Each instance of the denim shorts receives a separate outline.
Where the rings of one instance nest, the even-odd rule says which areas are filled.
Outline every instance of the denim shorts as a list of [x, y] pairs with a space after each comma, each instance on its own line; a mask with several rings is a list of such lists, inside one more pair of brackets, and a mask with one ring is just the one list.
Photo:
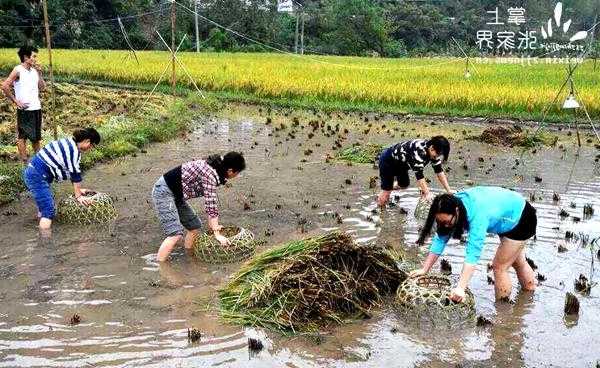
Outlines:
[[30, 164], [23, 170], [23, 179], [28, 189], [32, 194], [42, 218], [53, 219], [56, 215], [54, 200], [50, 185], [51, 181], [47, 173], [42, 174]]
[[162, 175], [154, 185], [152, 193], [152, 198], [157, 215], [166, 236], [184, 235], [184, 228], [188, 230], [195, 230], [201, 228], [201, 222], [193, 209], [186, 203], [184, 199], [177, 199], [166, 183]]

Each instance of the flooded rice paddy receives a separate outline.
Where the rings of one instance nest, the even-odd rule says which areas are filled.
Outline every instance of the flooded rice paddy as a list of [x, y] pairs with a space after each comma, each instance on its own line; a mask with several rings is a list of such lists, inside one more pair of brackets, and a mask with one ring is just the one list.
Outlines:
[[[403, 252], [410, 259], [420, 261], [427, 250], [414, 245], [420, 225], [413, 215], [418, 195], [415, 187], [392, 194], [396, 205], [374, 213], [377, 188], [369, 188], [370, 177], [379, 175], [372, 165], [351, 165], [325, 161], [340, 133], [317, 130], [309, 140], [311, 129], [304, 121], [296, 128], [264, 124], [264, 118], [229, 119], [215, 118], [201, 122], [182, 139], [150, 147], [145, 153], [96, 167], [87, 173], [84, 186], [113, 195], [120, 214], [118, 220], [108, 228], [56, 226], [51, 240], [39, 240], [33, 202], [27, 194], [15, 204], [2, 208], [0, 267], [0, 367], [471, 367], [595, 367], [600, 357], [600, 286], [592, 287], [590, 295], [577, 294], [582, 308], [578, 319], [565, 319], [563, 309], [565, 296], [580, 273], [597, 282], [598, 246], [590, 243], [600, 236], [600, 177], [594, 162], [597, 152], [592, 148], [544, 148], [522, 156], [520, 151], [464, 140], [455, 142], [448, 167], [451, 186], [458, 189], [475, 184], [508, 186], [533, 199], [539, 218], [537, 241], [528, 244], [528, 255], [538, 266], [537, 272], [545, 277], [534, 294], [519, 293], [514, 275], [513, 303], [495, 303], [485, 264], [492, 260], [498, 239], [491, 237], [470, 289], [476, 294], [477, 312], [493, 321], [491, 326], [433, 324], [395, 313], [390, 303], [369, 319], [331, 329], [317, 336], [284, 336], [225, 324], [218, 320], [216, 291], [240, 265], [213, 266], [196, 261], [179, 247], [168, 263], [158, 265], [153, 258], [163, 237], [149, 200], [153, 182], [167, 170], [187, 160], [199, 158], [216, 151], [243, 150], [249, 167], [229, 188], [220, 189], [222, 223], [245, 226], [268, 243], [262, 249], [295, 238], [337, 228], [353, 234], [357, 241], [385, 243]], [[408, 130], [405, 138], [393, 138], [383, 133], [349, 131], [343, 145], [373, 141], [386, 144], [416, 136], [417, 132]], [[444, 257], [451, 263], [455, 280], [462, 266], [463, 246], [452, 242]], [[250, 336], [262, 340], [263, 351], [252, 354], [247, 347]], [[202, 335], [197, 342], [188, 341], [188, 328], [198, 329]], [[589, 219], [583, 216], [584, 204], [592, 204], [597, 213]], [[193, 205], [204, 220], [202, 200], [194, 200]], [[441, 129], [469, 129], [461, 125], [442, 124]], [[58, 186], [59, 196], [68, 192], [69, 184]], [[567, 230], [575, 234], [575, 239], [564, 241]], [[251, 208], [245, 210], [243, 195], [247, 197]], [[426, 176], [433, 179], [432, 169], [426, 169]], [[552, 200], [555, 191], [561, 196], [559, 201]], [[564, 209], [570, 216], [558, 215]]]

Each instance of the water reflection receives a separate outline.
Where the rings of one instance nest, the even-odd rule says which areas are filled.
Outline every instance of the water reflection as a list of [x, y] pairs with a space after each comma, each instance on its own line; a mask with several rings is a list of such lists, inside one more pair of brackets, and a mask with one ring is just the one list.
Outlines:
[[[594, 151], [581, 151], [577, 165], [573, 165], [573, 156], [557, 150], [542, 150], [535, 155], [527, 154], [516, 164], [517, 155], [473, 142], [461, 143], [451, 161], [450, 182], [456, 189], [472, 184], [504, 185], [534, 198], [539, 218], [538, 240], [529, 244], [528, 253], [546, 278], [533, 295], [516, 293], [514, 305], [497, 305], [493, 299], [493, 287], [487, 283], [485, 264], [491, 262], [498, 240], [489, 237], [480, 267], [471, 284], [477, 299], [477, 312], [495, 321], [489, 329], [466, 326], [428, 326], [384, 308], [372, 319], [326, 331], [318, 343], [304, 337], [287, 338], [223, 324], [217, 314], [217, 290], [240, 265], [207, 266], [186, 255], [182, 246], [174, 252], [172, 262], [159, 265], [154, 257], [162, 235], [148, 200], [149, 189], [157, 176], [191, 157], [204, 157], [216, 147], [221, 151], [235, 149], [244, 151], [251, 167], [237, 186], [220, 192], [224, 216], [267, 236], [270, 245], [306, 235], [336, 228], [350, 233], [358, 240], [392, 247], [411, 260], [420, 260], [427, 249], [414, 245], [421, 224], [412, 215], [418, 199], [417, 188], [392, 193], [399, 200], [385, 211], [374, 211], [376, 190], [368, 189], [368, 178], [377, 173], [367, 166], [326, 165], [322, 159], [332, 143], [327, 139], [316, 137], [309, 142], [305, 133], [297, 132], [298, 139], [286, 141], [287, 132], [275, 132], [248, 119], [238, 123], [214, 119], [188, 135], [183, 144], [166, 144], [150, 148], [148, 154], [98, 167], [87, 174], [98, 188], [109, 188], [117, 197], [121, 215], [111, 231], [57, 227], [51, 244], [39, 244], [34, 222], [17, 216], [8, 219], [2, 226], [4, 253], [0, 261], [0, 295], [3, 306], [0, 316], [0, 367], [51, 367], [120, 366], [167, 367], [223, 366], [355, 367], [470, 366], [589, 366], [596, 362], [591, 347], [600, 344], [595, 328], [600, 321], [600, 294], [595, 287], [589, 296], [579, 295], [582, 311], [577, 325], [566, 327], [562, 310], [565, 291], [572, 291], [574, 278], [582, 273], [597, 282], [597, 271], [590, 267], [597, 246], [564, 240], [566, 231], [600, 238], [599, 215], [584, 219], [582, 209], [587, 202], [600, 212], [599, 178], [593, 169]], [[451, 262], [455, 278], [462, 265], [464, 248], [456, 243], [449, 245], [445, 257]], [[259, 337], [266, 347], [260, 354], [250, 357], [247, 344], [249, 336]], [[252, 210], [244, 211], [235, 193], [254, 194]], [[199, 328], [204, 335], [199, 342], [190, 343], [187, 338], [188, 327]], [[67, 323], [74, 312], [83, 318], [78, 326]], [[31, 200], [18, 204], [33, 214]], [[315, 152], [311, 158], [303, 154], [308, 144]], [[566, 251], [559, 254], [557, 244], [563, 240]], [[560, 194], [560, 202], [552, 201], [554, 191]], [[352, 178], [352, 186], [343, 184], [345, 178]], [[561, 208], [571, 216], [560, 218]], [[534, 176], [543, 177], [542, 183], [534, 181]], [[202, 202], [193, 204], [201, 212]]]

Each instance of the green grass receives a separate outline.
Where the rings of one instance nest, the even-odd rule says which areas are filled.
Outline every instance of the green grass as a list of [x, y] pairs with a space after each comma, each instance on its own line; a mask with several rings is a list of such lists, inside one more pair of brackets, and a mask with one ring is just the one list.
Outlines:
[[23, 167], [21, 164], [7, 163], [0, 162], [0, 206], [9, 203], [15, 199], [19, 193], [26, 189], [21, 174]]
[[355, 163], [366, 164], [375, 163], [376, 157], [380, 154], [384, 147], [382, 145], [369, 143], [371, 144], [360, 145], [358, 144], [348, 147], [344, 148], [338, 152], [336, 158], [340, 160]]

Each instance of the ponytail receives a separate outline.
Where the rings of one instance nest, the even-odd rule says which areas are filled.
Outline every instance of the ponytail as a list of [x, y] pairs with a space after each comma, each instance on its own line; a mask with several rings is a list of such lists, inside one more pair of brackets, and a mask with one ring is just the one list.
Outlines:
[[[455, 196], [450, 194], [442, 194], [435, 197], [430, 207], [426, 221], [420, 233], [419, 239], [417, 241], [418, 244], [424, 244], [425, 240], [431, 233], [436, 217], [437, 213], [454, 214], [458, 208], [458, 214], [455, 225], [452, 232], [452, 238], [457, 239], [461, 239], [465, 229], [468, 226], [466, 210], [461, 200]], [[436, 232], [440, 235], [440, 229]]]
[[219, 177], [219, 183], [222, 185], [227, 182], [227, 172], [230, 168], [234, 172], [238, 173], [244, 170], [246, 166], [244, 157], [242, 153], [234, 152], [229, 152], [223, 157], [217, 154], [211, 155], [205, 160], [217, 173]]

